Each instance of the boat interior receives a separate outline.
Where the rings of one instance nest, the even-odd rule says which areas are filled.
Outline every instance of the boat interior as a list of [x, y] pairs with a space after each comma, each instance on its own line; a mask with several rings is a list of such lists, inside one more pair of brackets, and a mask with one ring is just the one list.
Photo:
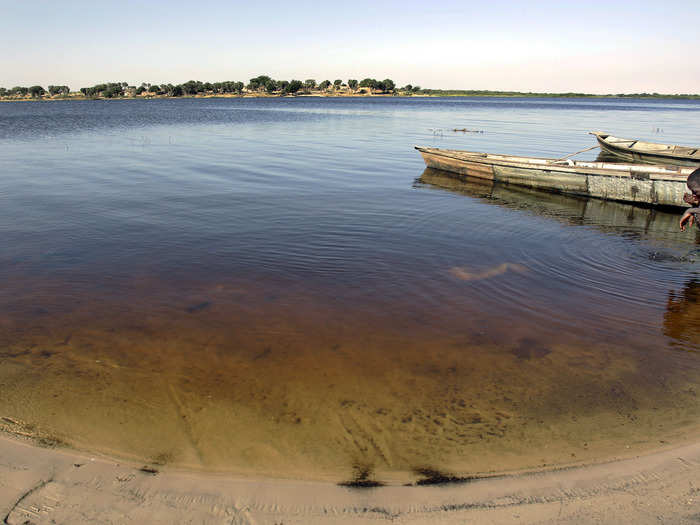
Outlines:
[[477, 158], [499, 162], [535, 165], [539, 166], [554, 165], [567, 166], [577, 168], [583, 168], [618, 171], [629, 173], [652, 173], [662, 175], [677, 175], [686, 177], [693, 171], [692, 167], [653, 165], [647, 165], [593, 161], [576, 161], [569, 159], [552, 159], [532, 157], [526, 157], [455, 150], [444, 150], [436, 148], [420, 148], [424, 151], [437, 153], [458, 159], [468, 160]]
[[688, 157], [700, 157], [700, 149], [686, 146], [646, 142], [644, 141], [620, 138], [608, 134], [593, 132], [592, 133], [608, 144], [633, 150], [634, 151], [645, 152], [655, 154], [661, 154]]

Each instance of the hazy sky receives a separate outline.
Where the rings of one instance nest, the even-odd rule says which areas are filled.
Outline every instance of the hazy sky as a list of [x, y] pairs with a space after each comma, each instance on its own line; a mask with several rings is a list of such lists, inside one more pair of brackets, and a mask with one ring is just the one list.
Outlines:
[[0, 86], [65, 84], [74, 89], [107, 81], [179, 83], [192, 79], [205, 81], [246, 80], [263, 73], [279, 79], [391, 78], [399, 85], [410, 83], [432, 88], [546, 91], [700, 93], [700, 0], [520, 1], [484, 0], [432, 1], [333, 0], [321, 3], [302, 0], [194, 1], [50, 1], [0, 0]]

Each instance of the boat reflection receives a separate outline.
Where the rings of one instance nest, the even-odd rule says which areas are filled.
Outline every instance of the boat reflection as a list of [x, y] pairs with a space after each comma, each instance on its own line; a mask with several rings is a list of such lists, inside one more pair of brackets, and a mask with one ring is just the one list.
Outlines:
[[573, 225], [586, 225], [593, 226], [608, 233], [616, 233], [627, 237], [642, 238], [663, 241], [672, 240], [674, 244], [679, 242], [685, 245], [700, 242], [700, 231], [696, 230], [694, 235], [680, 232], [678, 223], [680, 214], [661, 209], [648, 208], [612, 201], [552, 193], [479, 179], [459, 179], [443, 171], [427, 168], [415, 182], [477, 198], [485, 202], [550, 218]]

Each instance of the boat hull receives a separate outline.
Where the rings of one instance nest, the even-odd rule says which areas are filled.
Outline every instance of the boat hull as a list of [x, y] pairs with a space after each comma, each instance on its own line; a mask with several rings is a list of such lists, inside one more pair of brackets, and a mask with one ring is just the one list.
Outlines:
[[455, 175], [459, 178], [477, 178], [553, 192], [654, 206], [687, 207], [682, 199], [686, 189], [686, 179], [692, 168], [666, 169], [633, 165], [628, 170], [615, 166], [607, 169], [605, 163], [576, 163], [556, 165], [554, 159], [536, 159], [432, 148], [417, 147], [423, 158], [427, 167], [441, 170]]
[[649, 143], [627, 139], [622, 139], [598, 132], [591, 132], [595, 137], [602, 151], [618, 159], [628, 162], [669, 165], [667, 164], [700, 168], [700, 148], [694, 148], [663, 144]]

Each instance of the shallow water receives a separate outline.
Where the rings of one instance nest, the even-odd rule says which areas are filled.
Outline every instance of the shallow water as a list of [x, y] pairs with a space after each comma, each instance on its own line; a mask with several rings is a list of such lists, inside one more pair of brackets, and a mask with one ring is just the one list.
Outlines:
[[[0, 105], [0, 279], [0, 426], [89, 450], [199, 468], [342, 480], [367, 470], [380, 479], [426, 469], [464, 474], [594, 460], [685, 440], [699, 424], [700, 263], [695, 232], [679, 233], [677, 215], [616, 204], [480, 184], [460, 184], [438, 172], [425, 170], [413, 144], [497, 152], [559, 157], [592, 145], [591, 128], [666, 142], [693, 144], [700, 103], [684, 101], [497, 99], [320, 99], [298, 98], [10, 103]], [[477, 134], [451, 132], [456, 127], [485, 131]]]

